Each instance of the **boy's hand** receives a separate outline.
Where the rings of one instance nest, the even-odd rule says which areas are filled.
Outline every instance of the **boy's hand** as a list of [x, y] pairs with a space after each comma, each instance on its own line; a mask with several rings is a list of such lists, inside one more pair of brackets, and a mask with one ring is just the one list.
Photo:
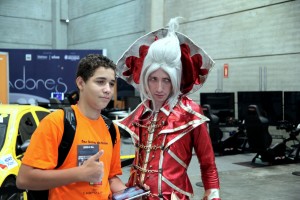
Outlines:
[[83, 181], [94, 183], [101, 182], [104, 174], [104, 165], [102, 161], [99, 161], [99, 158], [103, 155], [104, 151], [102, 150], [99, 151], [99, 152], [89, 158], [80, 166], [82, 170], [81, 176]]

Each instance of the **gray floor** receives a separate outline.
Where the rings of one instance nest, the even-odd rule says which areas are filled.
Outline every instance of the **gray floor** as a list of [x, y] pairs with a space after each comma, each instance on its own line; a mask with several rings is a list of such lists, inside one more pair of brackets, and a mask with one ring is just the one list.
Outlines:
[[[300, 199], [300, 176], [293, 175], [291, 172], [300, 171], [300, 163], [294, 164], [287, 164], [259, 167], [254, 166], [246, 163], [250, 163], [255, 154], [251, 153], [246, 153], [242, 154], [221, 156], [216, 156], [216, 162], [219, 172], [221, 187], [221, 196], [223, 200], [296, 200]], [[194, 195], [193, 200], [200, 200], [203, 193], [203, 187], [195, 185], [200, 182], [200, 176], [199, 165], [195, 156], [194, 156], [188, 170], [191, 182], [194, 187]], [[125, 142], [126, 143], [122, 143], [122, 155], [131, 154], [134, 152], [132, 145]], [[129, 175], [129, 167], [124, 167], [121, 178], [125, 183]]]

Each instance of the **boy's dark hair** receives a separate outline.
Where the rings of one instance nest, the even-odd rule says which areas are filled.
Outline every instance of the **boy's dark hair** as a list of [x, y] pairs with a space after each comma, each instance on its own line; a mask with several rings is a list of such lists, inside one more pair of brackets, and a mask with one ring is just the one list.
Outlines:
[[81, 59], [78, 65], [76, 76], [77, 77], [81, 76], [83, 80], [86, 81], [91, 77], [94, 75], [95, 70], [99, 68], [99, 67], [110, 68], [115, 71], [116, 70], [116, 66], [114, 62], [105, 56], [98, 54], [90, 54], [85, 57]]

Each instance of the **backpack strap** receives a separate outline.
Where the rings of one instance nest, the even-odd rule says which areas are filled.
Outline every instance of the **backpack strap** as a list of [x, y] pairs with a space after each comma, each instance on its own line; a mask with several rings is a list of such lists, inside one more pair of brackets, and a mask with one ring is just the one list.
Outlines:
[[[56, 168], [59, 168], [63, 163], [69, 152], [73, 142], [75, 134], [77, 122], [76, 121], [76, 117], [74, 111], [71, 107], [63, 107], [64, 113], [64, 130], [62, 140], [59, 146], [58, 151], [58, 160]], [[101, 116], [104, 120], [111, 136], [113, 147], [116, 142], [116, 130], [112, 120], [103, 115]]]
[[63, 163], [69, 152], [73, 142], [75, 134], [76, 124], [76, 118], [73, 109], [70, 107], [65, 107], [61, 108], [64, 110], [64, 130], [62, 139], [58, 149], [58, 160], [56, 168], [59, 168]]
[[102, 115], [102, 119], [103, 118], [110, 133], [113, 147], [114, 147], [114, 146], [116, 142], [116, 130], [114, 124], [111, 119], [107, 118], [106, 116]]

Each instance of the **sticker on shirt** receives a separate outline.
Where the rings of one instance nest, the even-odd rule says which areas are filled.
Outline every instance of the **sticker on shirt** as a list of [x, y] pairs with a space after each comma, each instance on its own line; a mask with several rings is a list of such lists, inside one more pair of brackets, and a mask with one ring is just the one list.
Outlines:
[[3, 156], [0, 159], [0, 169], [8, 170], [13, 168], [17, 166], [18, 166], [18, 164], [16, 160], [15, 160], [11, 154]]
[[78, 157], [77, 162], [78, 160], [77, 165], [79, 166], [83, 164], [84, 162], [85, 161], [90, 157], [96, 154], [99, 150], [99, 145], [78, 145], [77, 150], [78, 150], [77, 153]]
[[[88, 158], [96, 154], [99, 150], [99, 145], [78, 145], [77, 150], [78, 150], [77, 155], [78, 155], [77, 164], [79, 166], [83, 164]], [[102, 181], [94, 183], [90, 182], [90, 185], [95, 185], [93, 186], [102, 185]]]

